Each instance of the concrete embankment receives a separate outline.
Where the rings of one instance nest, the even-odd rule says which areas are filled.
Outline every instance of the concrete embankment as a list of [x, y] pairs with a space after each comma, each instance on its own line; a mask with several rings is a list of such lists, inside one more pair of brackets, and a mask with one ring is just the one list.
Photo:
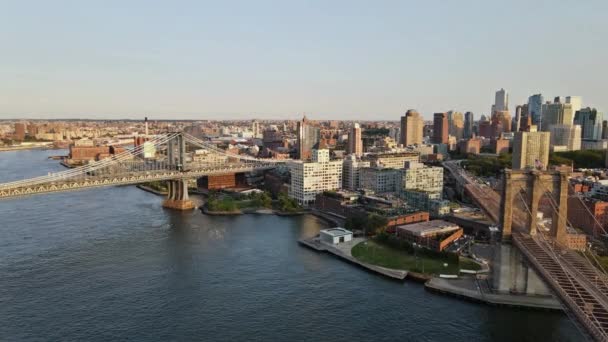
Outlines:
[[556, 298], [549, 296], [521, 295], [490, 293], [486, 292], [479, 287], [474, 278], [469, 277], [461, 279], [451, 279], [433, 278], [425, 283], [425, 288], [433, 292], [445, 294], [468, 300], [495, 306], [503, 306], [542, 310], [562, 311], [562, 307]]
[[352, 247], [363, 240], [359, 238], [356, 238], [349, 242], [342, 243], [335, 246], [321, 242], [317, 239], [313, 238], [314, 239], [303, 239], [297, 240], [300, 244], [320, 252], [324, 252], [332, 254], [349, 262], [355, 264], [368, 270], [396, 280], [404, 280], [408, 275], [408, 271], [390, 269], [365, 263], [358, 260], [351, 255], [350, 251]]
[[137, 185], [136, 187], [147, 192], [149, 192], [160, 196], [164, 196], [167, 195], [167, 192], [163, 192], [159, 191], [147, 186], [143, 185]]

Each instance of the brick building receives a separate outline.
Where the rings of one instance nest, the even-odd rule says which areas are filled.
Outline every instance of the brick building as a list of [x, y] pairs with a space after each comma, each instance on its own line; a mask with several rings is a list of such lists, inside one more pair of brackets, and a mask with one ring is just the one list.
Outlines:
[[585, 233], [597, 238], [604, 233], [604, 229], [608, 228], [608, 202], [583, 198], [579, 198], [576, 196], [568, 198], [568, 220], [574, 227], [582, 229]]

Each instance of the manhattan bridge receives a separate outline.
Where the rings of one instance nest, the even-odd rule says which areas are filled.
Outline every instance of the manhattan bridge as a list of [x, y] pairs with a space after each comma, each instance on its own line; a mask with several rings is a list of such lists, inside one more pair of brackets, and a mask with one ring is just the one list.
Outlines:
[[[0, 199], [5, 199], [38, 194], [73, 191], [108, 186], [141, 184], [156, 181], [167, 181], [168, 193], [164, 206], [176, 209], [191, 209], [195, 206], [188, 198], [187, 184], [189, 179], [195, 179], [205, 176], [232, 173], [245, 173], [274, 168], [285, 160], [263, 159], [229, 153], [208, 141], [204, 141], [186, 133], [177, 132], [160, 135], [132, 149], [86, 165], [61, 172], [51, 173], [46, 176], [0, 184]], [[201, 150], [213, 157], [203, 161], [198, 161], [191, 156], [193, 149]]]

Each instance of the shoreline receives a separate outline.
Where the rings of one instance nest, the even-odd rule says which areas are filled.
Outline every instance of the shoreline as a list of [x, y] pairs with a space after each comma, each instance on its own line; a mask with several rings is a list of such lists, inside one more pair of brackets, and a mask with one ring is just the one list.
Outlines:
[[62, 148], [57, 148], [52, 146], [52, 144], [50, 145], [44, 145], [26, 146], [22, 146], [4, 147], [0, 147], [0, 152], [23, 151], [26, 150], [37, 150], [41, 149], [46, 150], [57, 150]]
[[[552, 296], [541, 296], [492, 293], [486, 293], [477, 285], [476, 280], [472, 275], [467, 275], [453, 279], [449, 279], [411, 271], [390, 269], [362, 262], [350, 255], [350, 249], [363, 240], [359, 238], [355, 238], [350, 242], [333, 245], [322, 243], [316, 237], [305, 239], [299, 239], [297, 243], [301, 245], [321, 253], [327, 253], [369, 271], [392, 280], [403, 281], [408, 280], [423, 284], [426, 290], [438, 294], [445, 295], [460, 299], [492, 306], [499, 306], [533, 310], [558, 311], [564, 312], [559, 301]], [[474, 290], [463, 285], [475, 285]]]

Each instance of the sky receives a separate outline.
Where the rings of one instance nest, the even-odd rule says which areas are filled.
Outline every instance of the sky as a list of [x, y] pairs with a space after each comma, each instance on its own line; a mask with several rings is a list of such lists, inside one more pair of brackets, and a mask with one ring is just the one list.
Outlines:
[[420, 1], [299, 0], [212, 1], [96, 0], [54, 1], [0, 0], [0, 118], [64, 118], [111, 119], [148, 117], [154, 119], [296, 119], [305, 114], [311, 119], [396, 120], [410, 108], [416, 109], [429, 120], [433, 113], [450, 110], [473, 111], [477, 117], [490, 111], [496, 89], [504, 88], [510, 93], [510, 107], [526, 102], [529, 95], [541, 92], [546, 97], [577, 95], [583, 97], [583, 103], [608, 113], [608, 0], [556, 1], [514, 0], [504, 1], [430, 0]]

